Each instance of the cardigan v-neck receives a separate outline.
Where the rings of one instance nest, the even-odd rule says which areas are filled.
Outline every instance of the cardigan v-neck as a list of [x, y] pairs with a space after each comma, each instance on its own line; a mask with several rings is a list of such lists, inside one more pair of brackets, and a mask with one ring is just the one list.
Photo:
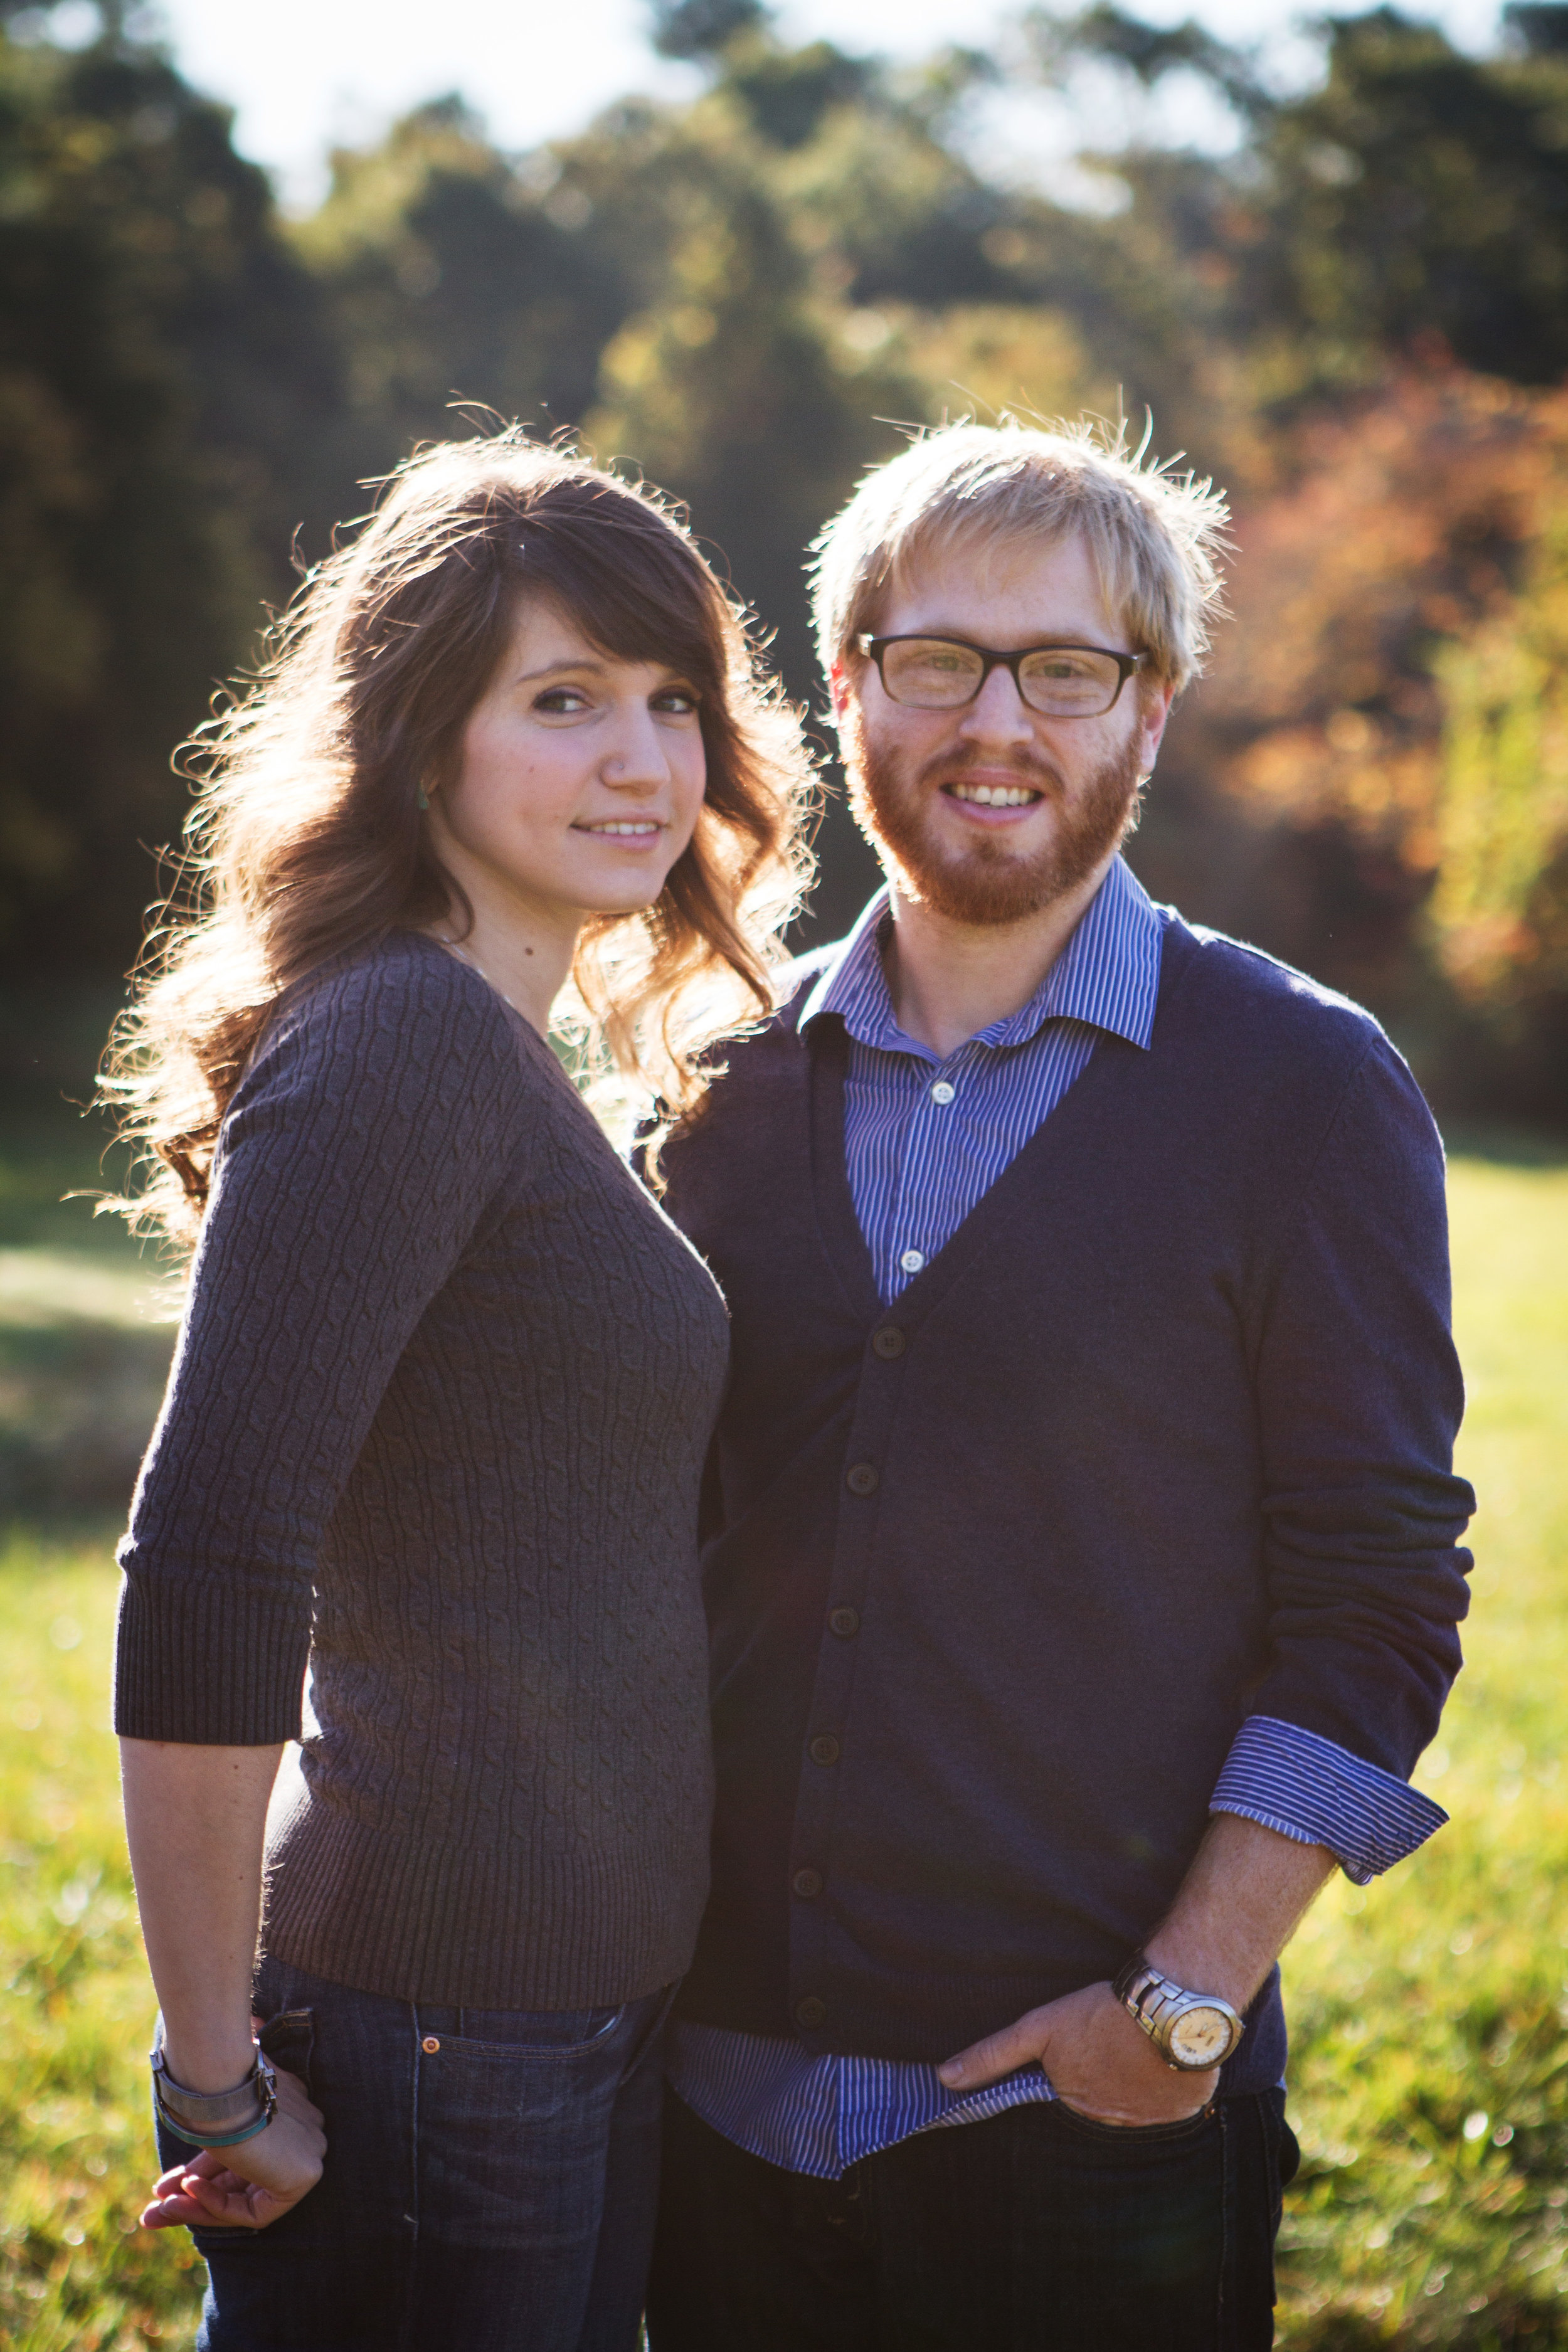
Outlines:
[[883, 961], [891, 925], [888, 891], [879, 891], [845, 941], [821, 957], [799, 1015], [801, 1034], [838, 1023], [848, 1038], [844, 1084], [844, 1143], [849, 1187], [880, 1298], [890, 1304], [947, 1243], [1080, 1077], [1099, 1046], [1110, 1037], [1147, 1049], [1156, 1011], [1165, 911], [1156, 907], [1119, 856], [1028, 1001], [942, 1054], [902, 1030]]
[[[990, 1246], [998, 1228], [1037, 1194], [1054, 1160], [1068, 1159], [1082, 1141], [1084, 1123], [1092, 1119], [1102, 1089], [1115, 1087], [1114, 1071], [1143, 1049], [1113, 1032], [1103, 1032], [1082, 1071], [943, 1245], [909, 1282], [892, 1303], [884, 1303], [876, 1282], [870, 1252], [850, 1185], [845, 1139], [845, 1088], [851, 1044], [843, 1021], [829, 1013], [818, 1013], [806, 1029], [803, 1015], [820, 988], [815, 974], [783, 1014], [784, 1023], [801, 1031], [807, 1073], [813, 1184], [822, 1240], [847, 1299], [864, 1318], [896, 1313], [901, 1321], [922, 1316], [951, 1283], [960, 1278], [975, 1252]], [[1160, 998], [1174, 995], [1190, 951], [1190, 936], [1183, 927], [1166, 938]]]

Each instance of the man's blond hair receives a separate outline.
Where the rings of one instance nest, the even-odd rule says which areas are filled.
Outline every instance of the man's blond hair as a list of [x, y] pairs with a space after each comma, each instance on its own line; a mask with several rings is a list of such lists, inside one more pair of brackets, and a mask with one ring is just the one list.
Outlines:
[[918, 563], [979, 544], [1053, 543], [1074, 532], [1082, 536], [1107, 609], [1127, 633], [1127, 649], [1149, 656], [1148, 673], [1180, 690], [1203, 666], [1224, 588], [1217, 558], [1226, 547], [1227, 506], [1214, 486], [1147, 457], [1147, 443], [1130, 448], [1126, 430], [1085, 418], [1040, 425], [1005, 415], [995, 427], [967, 421], [929, 431], [864, 477], [848, 503], [813, 544], [813, 602], [818, 649], [825, 671], [851, 653], [858, 635], [874, 628], [885, 591]]

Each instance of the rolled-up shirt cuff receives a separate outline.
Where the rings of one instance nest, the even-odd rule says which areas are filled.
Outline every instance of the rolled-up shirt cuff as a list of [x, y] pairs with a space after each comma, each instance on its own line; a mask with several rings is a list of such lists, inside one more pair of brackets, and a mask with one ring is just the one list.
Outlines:
[[1325, 1738], [1278, 1718], [1257, 1715], [1247, 1719], [1235, 1738], [1211, 1799], [1210, 1812], [1234, 1812], [1301, 1843], [1321, 1844], [1334, 1854], [1347, 1876], [1362, 1885], [1407, 1856], [1449, 1818], [1442, 1809], [1417, 1790]]

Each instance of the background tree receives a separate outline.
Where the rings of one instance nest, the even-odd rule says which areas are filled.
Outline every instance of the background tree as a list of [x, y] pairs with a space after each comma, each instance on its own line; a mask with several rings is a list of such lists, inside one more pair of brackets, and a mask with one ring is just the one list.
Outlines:
[[329, 192], [320, 209], [295, 232], [295, 249], [309, 268], [341, 352], [343, 400], [316, 494], [329, 503], [311, 519], [314, 541], [341, 516], [353, 482], [383, 470], [418, 441], [455, 429], [450, 404], [467, 396], [504, 415], [575, 423], [594, 401], [601, 352], [638, 295], [604, 235], [591, 233], [592, 209], [548, 151], [520, 163], [500, 156], [462, 100], [448, 96], [416, 109], [372, 150], [334, 152]]
[[0, 742], [0, 949], [19, 963], [125, 961], [154, 877], [138, 842], [165, 840], [177, 829], [184, 796], [169, 773], [169, 752], [252, 635], [259, 599], [287, 593], [289, 541], [309, 451], [336, 407], [338, 360], [319, 289], [279, 231], [266, 176], [234, 155], [226, 111], [195, 97], [160, 53], [123, 39], [111, 15], [101, 41], [75, 56], [0, 38], [0, 677], [8, 719]]

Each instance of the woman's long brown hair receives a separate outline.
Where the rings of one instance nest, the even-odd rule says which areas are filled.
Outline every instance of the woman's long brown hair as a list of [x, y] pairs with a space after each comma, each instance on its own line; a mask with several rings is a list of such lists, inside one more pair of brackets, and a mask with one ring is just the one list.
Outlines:
[[556, 601], [608, 656], [668, 665], [698, 688], [707, 764], [705, 797], [694, 836], [650, 909], [595, 919], [583, 932], [574, 966], [575, 1026], [589, 1055], [613, 1066], [629, 1097], [674, 1118], [692, 1116], [712, 1073], [714, 1044], [771, 1009], [782, 933], [809, 878], [810, 772], [796, 717], [763, 677], [745, 625], [679, 520], [657, 495], [518, 430], [427, 448], [397, 471], [359, 537], [311, 577], [274, 634], [268, 660], [243, 694], [185, 749], [184, 770], [198, 785], [177, 892], [160, 911], [108, 1060], [105, 1087], [150, 1172], [142, 1191], [116, 1206], [183, 1244], [199, 1231], [219, 1129], [230, 1097], [279, 997], [324, 964], [406, 928], [468, 912], [435, 857], [420, 809], [421, 791], [456, 777], [466, 722], [491, 678], [523, 599], [537, 593]]

